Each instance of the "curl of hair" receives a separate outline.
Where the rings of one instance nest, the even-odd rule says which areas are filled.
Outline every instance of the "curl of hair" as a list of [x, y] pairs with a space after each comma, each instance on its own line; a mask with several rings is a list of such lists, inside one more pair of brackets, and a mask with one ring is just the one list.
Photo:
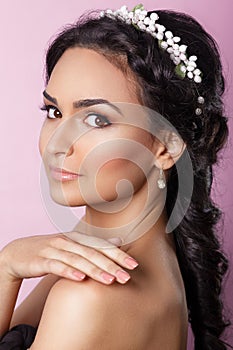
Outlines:
[[[161, 10], [157, 12], [161, 23], [176, 35], [182, 37], [182, 43], [188, 46], [187, 55], [197, 55], [199, 68], [203, 73], [203, 81], [198, 86], [198, 93], [206, 98], [202, 116], [197, 117], [195, 113], [197, 101], [197, 89], [194, 83], [187, 78], [181, 79], [176, 76], [173, 63], [167, 53], [159, 48], [157, 40], [148, 33], [137, 30], [134, 26], [126, 24], [119, 20], [114, 20], [107, 17], [96, 18], [93, 12], [84, 15], [75, 23], [64, 28], [50, 45], [46, 58], [46, 81], [47, 83], [54, 67], [61, 56], [68, 48], [81, 47], [92, 49], [102, 54], [120, 69], [127, 73], [129, 69], [135, 76], [138, 88], [137, 92], [142, 104], [162, 114], [178, 131], [185, 143], [192, 162], [194, 174], [194, 187], [190, 205], [182, 221], [174, 231], [177, 255], [185, 287], [190, 321], [195, 338], [195, 350], [214, 350], [226, 349], [226, 343], [220, 338], [224, 330], [230, 323], [224, 319], [221, 292], [222, 281], [228, 267], [228, 262], [221, 249], [216, 230], [216, 226], [221, 216], [221, 211], [215, 205], [210, 196], [212, 181], [212, 166], [218, 161], [217, 154], [224, 145], [228, 135], [227, 119], [223, 115], [222, 97], [224, 90], [224, 82], [221, 63], [217, 46], [214, 40], [195, 19], [185, 14], [172, 11]], [[168, 185], [166, 208], [169, 216], [175, 203], [178, 189], [178, 180], [175, 165], [170, 170]], [[193, 122], [199, 127], [194, 129]], [[126, 58], [123, 65], [122, 57]]]

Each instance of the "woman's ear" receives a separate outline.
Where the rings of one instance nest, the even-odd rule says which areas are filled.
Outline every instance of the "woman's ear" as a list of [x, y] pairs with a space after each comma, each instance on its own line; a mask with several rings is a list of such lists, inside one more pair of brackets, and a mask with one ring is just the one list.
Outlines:
[[179, 135], [173, 132], [165, 132], [167, 133], [163, 136], [162, 140], [158, 140], [156, 137], [154, 140], [153, 147], [153, 151], [155, 158], [155, 164], [158, 168], [162, 168], [164, 170], [171, 168], [178, 160], [180, 158], [184, 151], [186, 147], [186, 145]]

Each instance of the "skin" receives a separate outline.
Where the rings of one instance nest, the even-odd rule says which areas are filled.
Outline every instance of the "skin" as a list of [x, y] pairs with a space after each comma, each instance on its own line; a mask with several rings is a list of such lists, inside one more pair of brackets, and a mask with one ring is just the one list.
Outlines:
[[[127, 271], [136, 267], [128, 264], [127, 258], [131, 256], [118, 247], [116, 243], [110, 243], [105, 240], [98, 240], [99, 247], [97, 244], [88, 245], [85, 240], [87, 235], [79, 235], [79, 241], [70, 240], [66, 233], [53, 234], [33, 236], [19, 239], [11, 242], [0, 251], [0, 269], [2, 272], [0, 278], [0, 300], [2, 300], [0, 307], [0, 337], [10, 328], [15, 325], [22, 323], [29, 324], [36, 327], [38, 326], [47, 296], [51, 288], [57, 280], [61, 277], [81, 283], [86, 276], [106, 285], [116, 282], [120, 284], [125, 284], [131, 276]], [[19, 290], [23, 279], [28, 278], [40, 277], [46, 276], [15, 311], [14, 310]], [[77, 193], [74, 198], [70, 197], [71, 192], [66, 190], [66, 199], [70, 198], [69, 205], [80, 205], [84, 203], [80, 196], [75, 200]], [[58, 185], [54, 183], [51, 186], [51, 193], [58, 202], [61, 192]], [[42, 133], [47, 132], [48, 136], [45, 140], [45, 144], [49, 140], [49, 127], [46, 121]], [[68, 105], [67, 116], [73, 113]], [[124, 270], [125, 275], [119, 274], [119, 270]], [[95, 243], [95, 238], [92, 236], [92, 243]], [[110, 238], [114, 236], [108, 235], [106, 239]], [[96, 96], [93, 91], [92, 97]], [[68, 161], [73, 158], [67, 157]], [[41, 142], [44, 136], [41, 135]], [[73, 233], [69, 231], [69, 236]], [[43, 147], [43, 141], [40, 145]], [[73, 167], [68, 170], [74, 170]]]
[[[186, 348], [188, 318], [184, 287], [176, 257], [173, 236], [165, 233], [167, 218], [163, 205], [164, 193], [154, 185], [155, 210], [158, 220], [151, 225], [148, 224], [149, 212], [144, 209], [150, 184], [158, 179], [158, 169], [155, 164], [166, 170], [172, 166], [175, 160], [162, 143], [152, 137], [150, 133], [134, 125], [116, 124], [100, 129], [91, 127], [85, 124], [86, 119], [85, 108], [74, 108], [73, 102], [81, 99], [102, 98], [114, 102], [121, 102], [139, 104], [133, 82], [103, 56], [96, 52], [82, 48], [73, 48], [67, 50], [59, 60], [53, 71], [46, 90], [49, 95], [56, 98], [58, 103], [56, 113], [63, 118], [46, 120], [41, 132], [39, 147], [48, 175], [51, 195], [56, 202], [63, 205], [77, 206], [86, 205], [86, 212], [82, 222], [90, 225], [87, 234], [94, 233], [100, 238], [106, 238], [107, 232], [111, 233], [111, 228], [122, 228], [143, 213], [143, 218], [141, 227], [142, 235], [137, 234], [127, 242], [126, 233], [123, 229], [118, 230], [125, 241], [120, 250], [135, 257], [140, 266], [131, 272], [131, 279], [123, 287], [119, 284], [112, 284], [107, 287], [88, 277], [81, 283], [62, 278], [55, 282], [49, 293], [40, 321], [36, 338], [30, 349], [35, 350], [46, 349], [118, 349], [133, 350], [149, 349], [182, 350]], [[144, 173], [132, 160], [139, 149], [132, 147], [121, 149], [122, 159], [113, 157], [105, 163], [105, 157], [100, 144], [107, 141], [107, 146], [112, 148], [118, 138], [130, 141], [130, 145], [141, 144], [153, 155], [146, 160]], [[78, 171], [83, 175], [77, 187], [77, 180], [62, 183], [53, 179], [50, 175], [48, 167], [51, 161], [70, 171]], [[72, 118], [78, 112], [81, 116], [79, 134], [73, 143], [66, 139], [67, 135], [72, 136]], [[118, 197], [116, 191], [116, 185], [120, 179], [127, 179], [133, 186], [133, 195], [127, 186], [124, 193]], [[91, 179], [90, 171], [100, 167], [96, 177], [95, 192], [89, 191]], [[110, 213], [101, 211], [106, 205], [105, 200], [111, 206], [113, 202], [120, 211]], [[126, 207], [120, 207], [129, 196], [131, 201]], [[56, 105], [45, 99], [45, 104]], [[121, 122], [120, 116], [116, 116], [116, 121]], [[92, 157], [92, 148], [97, 151]], [[102, 234], [95, 227], [101, 228]]]

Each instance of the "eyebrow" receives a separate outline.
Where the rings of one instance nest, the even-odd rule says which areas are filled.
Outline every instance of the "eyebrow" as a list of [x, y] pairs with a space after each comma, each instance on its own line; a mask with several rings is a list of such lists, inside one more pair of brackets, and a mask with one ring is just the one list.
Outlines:
[[[105, 99], [98, 98], [96, 99], [83, 99], [76, 101], [73, 102], [73, 104], [74, 108], [89, 107], [95, 105], [101, 104], [105, 104], [107, 105], [116, 111], [120, 114], [123, 115], [121, 110], [117, 106]], [[49, 95], [47, 91], [45, 89], [43, 92], [43, 96], [48, 100], [52, 102], [57, 106], [58, 106], [58, 103], [56, 98]]]

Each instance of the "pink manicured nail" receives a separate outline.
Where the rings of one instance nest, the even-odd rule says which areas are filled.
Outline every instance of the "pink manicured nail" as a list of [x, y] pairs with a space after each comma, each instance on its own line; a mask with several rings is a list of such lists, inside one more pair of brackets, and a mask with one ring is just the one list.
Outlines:
[[138, 266], [139, 265], [137, 261], [131, 257], [127, 257], [125, 260], [125, 261], [129, 267], [134, 268]]
[[105, 272], [102, 272], [101, 275], [104, 281], [109, 282], [107, 283], [111, 283], [115, 278], [115, 277]]
[[120, 281], [124, 283], [126, 282], [130, 279], [130, 275], [126, 272], [122, 270], [118, 270], [116, 273], [116, 275], [119, 279]]
[[87, 276], [83, 273], [78, 271], [75, 271], [74, 270], [73, 275], [80, 280], [82, 280]]

